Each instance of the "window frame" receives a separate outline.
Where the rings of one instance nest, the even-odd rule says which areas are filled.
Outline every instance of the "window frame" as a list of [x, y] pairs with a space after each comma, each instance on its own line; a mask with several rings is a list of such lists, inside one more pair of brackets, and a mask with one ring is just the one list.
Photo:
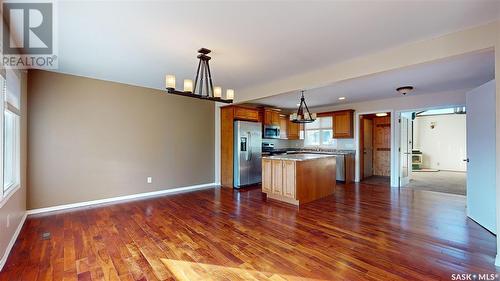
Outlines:
[[[3, 190], [4, 196], [20, 186], [20, 117], [18, 113], [11, 110], [6, 105], [4, 108], [3, 127], [3, 144], [2, 142], [3, 150], [3, 168]], [[6, 134], [5, 130], [6, 128], [5, 124], [6, 120], [5, 113], [12, 114], [13, 118], [13, 131], [14, 135], [13, 140], [13, 168], [13, 175], [14, 180], [6, 188], [5, 183], [6, 176], [5, 173], [6, 162], [5, 164], [5, 149], [6, 151], [5, 142], [5, 138]]]
[[[2, 94], [0, 105], [3, 114], [0, 114], [0, 141], [2, 156], [1, 154], [0, 167], [2, 183], [2, 187], [0, 190], [0, 207], [1, 209], [20, 188], [21, 184], [20, 176], [21, 172], [20, 166], [21, 158], [20, 152], [21, 148], [21, 122], [20, 109], [7, 103], [7, 85], [9, 82], [6, 77], [0, 74], [0, 82], [1, 96]], [[7, 187], [3, 187], [3, 183], [5, 178], [4, 171], [5, 165], [4, 161], [5, 139], [4, 141], [5, 133], [5, 112], [13, 113], [14, 119], [14, 152], [13, 163], [15, 174], [14, 173], [15, 181]], [[13, 80], [12, 83], [21, 82], [17, 80]]]

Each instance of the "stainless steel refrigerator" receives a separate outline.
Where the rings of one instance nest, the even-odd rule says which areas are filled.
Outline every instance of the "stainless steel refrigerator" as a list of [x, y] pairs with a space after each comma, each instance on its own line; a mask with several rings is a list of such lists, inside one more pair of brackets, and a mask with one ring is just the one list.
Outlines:
[[261, 176], [262, 138], [262, 124], [259, 122], [234, 121], [234, 187], [236, 188], [261, 182]]

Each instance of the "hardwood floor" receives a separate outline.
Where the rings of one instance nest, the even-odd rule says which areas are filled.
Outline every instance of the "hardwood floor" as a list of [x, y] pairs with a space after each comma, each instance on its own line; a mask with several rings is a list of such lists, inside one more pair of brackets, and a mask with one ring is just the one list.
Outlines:
[[[0, 280], [251, 280], [296, 280], [301, 278], [324, 280], [450, 280], [451, 273], [495, 273], [494, 258], [496, 250], [495, 237], [465, 216], [465, 201], [464, 197], [407, 189], [399, 191], [378, 185], [339, 185], [334, 195], [302, 206], [298, 208], [266, 200], [258, 188], [238, 192], [227, 189], [205, 190], [125, 203], [29, 217], [0, 276]], [[51, 238], [43, 241], [41, 234], [51, 232]]]

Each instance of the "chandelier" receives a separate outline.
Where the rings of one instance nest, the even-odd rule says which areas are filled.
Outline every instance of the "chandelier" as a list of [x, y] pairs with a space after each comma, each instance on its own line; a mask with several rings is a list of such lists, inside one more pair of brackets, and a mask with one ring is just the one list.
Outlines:
[[183, 91], [176, 90], [176, 80], [175, 75], [170, 74], [165, 76], [166, 89], [168, 93], [178, 95], [197, 98], [226, 103], [232, 103], [234, 98], [234, 89], [227, 89], [225, 99], [222, 98], [222, 88], [218, 86], [214, 87], [213, 85], [209, 62], [211, 58], [208, 54], [212, 51], [205, 48], [198, 49], [198, 57], [199, 61], [196, 74], [193, 87], [193, 80], [189, 79], [184, 79], [184, 86]]
[[301, 98], [299, 107], [296, 113], [291, 114], [290, 117], [291, 122], [298, 123], [310, 123], [315, 121], [317, 116], [315, 112], [311, 114], [309, 110], [305, 101], [304, 95], [304, 91], [301, 91]]

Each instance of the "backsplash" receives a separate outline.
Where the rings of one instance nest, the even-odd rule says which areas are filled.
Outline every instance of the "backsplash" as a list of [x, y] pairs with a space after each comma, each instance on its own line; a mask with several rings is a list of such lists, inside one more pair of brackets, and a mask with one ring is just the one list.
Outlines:
[[[274, 148], [276, 149], [291, 148], [303, 148], [304, 146], [304, 141], [302, 140], [293, 140], [273, 139], [263, 139], [263, 142], [270, 143], [274, 144]], [[328, 147], [328, 148], [341, 150], [355, 150], [355, 143], [354, 139], [336, 139], [333, 143], [333, 145]]]

